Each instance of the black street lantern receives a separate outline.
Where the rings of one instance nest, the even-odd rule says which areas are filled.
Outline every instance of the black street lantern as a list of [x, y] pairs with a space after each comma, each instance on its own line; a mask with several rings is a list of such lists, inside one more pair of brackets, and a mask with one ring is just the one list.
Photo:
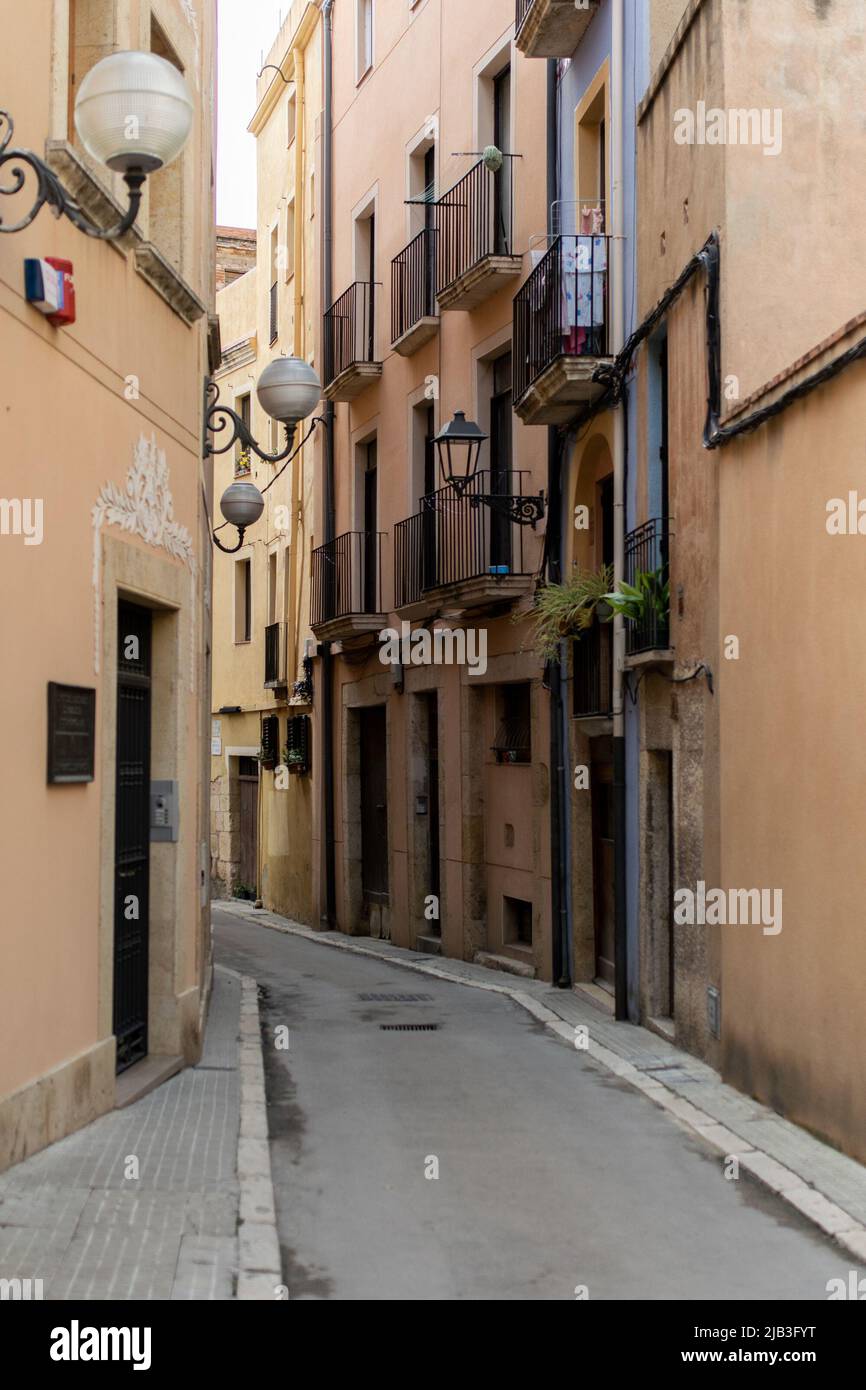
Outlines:
[[[450, 485], [458, 498], [462, 498], [476, 475], [482, 446], [489, 438], [474, 421], [467, 420], [464, 412], [458, 410], [452, 419], [433, 440], [439, 456], [440, 470], [446, 485]], [[543, 492], [532, 496], [512, 495], [508, 492], [486, 493], [473, 489], [469, 494], [469, 501], [474, 508], [483, 504], [515, 524], [535, 526], [545, 515], [545, 501]]]
[[464, 411], [457, 411], [452, 419], [433, 440], [439, 456], [440, 470], [445, 483], [453, 487], [458, 496], [462, 496], [476, 472], [483, 443], [489, 438], [474, 421], [467, 421]]

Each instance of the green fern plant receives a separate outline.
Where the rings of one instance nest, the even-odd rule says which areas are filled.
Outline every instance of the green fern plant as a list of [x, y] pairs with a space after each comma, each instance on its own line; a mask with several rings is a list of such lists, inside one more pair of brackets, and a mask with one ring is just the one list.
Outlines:
[[613, 576], [612, 566], [603, 566], [597, 571], [577, 569], [563, 585], [547, 584], [539, 586], [531, 616], [535, 643], [546, 661], [556, 658], [560, 642], [568, 638], [578, 639], [581, 633], [590, 627], [596, 617], [604, 618], [611, 616], [598, 611], [600, 606], [609, 602]]

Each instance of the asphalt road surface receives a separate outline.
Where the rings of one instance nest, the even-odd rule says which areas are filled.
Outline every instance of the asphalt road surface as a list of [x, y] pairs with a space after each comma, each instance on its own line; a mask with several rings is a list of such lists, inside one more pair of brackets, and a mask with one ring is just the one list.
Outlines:
[[[852, 1259], [744, 1173], [735, 1181], [724, 1178], [721, 1157], [681, 1129], [653, 1103], [554, 1038], [505, 996], [420, 976], [396, 966], [256, 926], [214, 906], [216, 960], [257, 979], [261, 988], [271, 1152], [284, 1276], [291, 1299], [384, 1300], [574, 1300], [581, 1285], [592, 1299], [827, 1299], [827, 1280], [848, 1277]], [[289, 1051], [275, 1049], [275, 1028], [289, 1027]], [[383, 1029], [382, 1024], [437, 1024], [436, 1030]], [[370, 995], [424, 996], [373, 1000]]]

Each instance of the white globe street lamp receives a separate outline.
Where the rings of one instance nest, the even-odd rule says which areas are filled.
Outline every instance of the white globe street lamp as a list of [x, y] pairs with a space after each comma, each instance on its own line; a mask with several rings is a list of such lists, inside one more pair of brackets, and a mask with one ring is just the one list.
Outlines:
[[176, 160], [190, 136], [194, 110], [193, 98], [181, 72], [166, 60], [152, 53], [126, 51], [113, 53], [96, 63], [84, 76], [77, 93], [74, 112], [76, 128], [84, 146], [93, 159], [122, 174], [129, 190], [129, 206], [119, 224], [106, 230], [90, 222], [55, 174], [34, 152], [10, 147], [15, 125], [7, 112], [0, 110], [0, 167], [12, 162], [11, 182], [0, 181], [0, 195], [17, 195], [25, 186], [27, 168], [36, 176], [36, 198], [26, 217], [9, 225], [0, 220], [0, 232], [12, 233], [30, 225], [45, 204], [71, 221], [83, 233], [99, 240], [118, 240], [133, 226], [140, 209], [143, 186], [148, 175]]
[[74, 112], [76, 129], [88, 153], [96, 160], [121, 174], [136, 169], [150, 174], [171, 163], [181, 152], [190, 134], [194, 110], [192, 97], [184, 77], [176, 67], [165, 59], [151, 53], [125, 51], [112, 54], [98, 62], [86, 73], [77, 93]]
[[[297, 357], [279, 357], [270, 362], [260, 375], [256, 390], [259, 401], [267, 416], [285, 425], [286, 443], [280, 453], [270, 453], [261, 449], [244, 420], [232, 408], [219, 404], [219, 387], [213, 382], [209, 383], [204, 425], [205, 435], [204, 455], [224, 454], [239, 443], [245, 451], [252, 451], [265, 462], [286, 464], [294, 454], [294, 440], [298, 424], [311, 415], [322, 395], [321, 382], [310, 364]], [[242, 546], [245, 529], [259, 520], [264, 507], [264, 494], [280, 476], [281, 469], [262, 492], [251, 482], [236, 481], [224, 492], [220, 505], [225, 522], [238, 527], [239, 541], [233, 548], [223, 545], [215, 531], [213, 538], [216, 545], [227, 553], [234, 553]], [[221, 437], [227, 430], [227, 436], [219, 445], [209, 436], [214, 435]]]

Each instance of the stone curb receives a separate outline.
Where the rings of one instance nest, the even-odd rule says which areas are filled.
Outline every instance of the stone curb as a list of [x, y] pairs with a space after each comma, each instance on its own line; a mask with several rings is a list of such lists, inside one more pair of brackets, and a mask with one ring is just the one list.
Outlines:
[[[777, 1161], [771, 1154], [753, 1145], [719, 1123], [718, 1119], [685, 1100], [654, 1073], [647, 1073], [603, 1045], [587, 1038], [588, 1047], [577, 1049], [660, 1106], [679, 1126], [712, 1146], [726, 1158], [735, 1158], [742, 1168], [857, 1259], [866, 1262], [866, 1227], [815, 1187]], [[271, 930], [303, 938], [314, 943], [348, 951], [452, 983], [502, 994], [512, 999], [563, 1043], [574, 1048], [575, 1029], [542, 1003], [519, 989], [504, 983], [476, 980], [451, 972], [435, 958], [406, 959], [389, 954], [381, 956], [354, 942], [351, 936], [331, 937], [289, 920], [273, 921], [276, 914], [248, 913], [229, 901], [219, 901], [214, 904]]]
[[260, 1028], [257, 982], [251, 977], [241, 976], [240, 1041], [239, 1045], [240, 1117], [237, 1157], [239, 1192], [238, 1262], [237, 1300], [273, 1300], [282, 1286], [282, 1269], [277, 1229], [268, 1137], [266, 1099]]

